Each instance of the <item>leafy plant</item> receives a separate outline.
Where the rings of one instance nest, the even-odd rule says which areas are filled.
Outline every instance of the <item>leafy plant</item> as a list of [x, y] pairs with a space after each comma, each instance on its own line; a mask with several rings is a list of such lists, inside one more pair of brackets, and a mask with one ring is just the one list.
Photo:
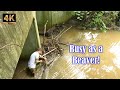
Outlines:
[[82, 26], [86, 27], [87, 28], [92, 28], [96, 27], [96, 28], [101, 30], [102, 31], [106, 31], [107, 30], [107, 26], [111, 26], [112, 23], [116, 21], [115, 20], [118, 14], [118, 11], [75, 11], [75, 16], [76, 14], [78, 21], [79, 19], [82, 24]]

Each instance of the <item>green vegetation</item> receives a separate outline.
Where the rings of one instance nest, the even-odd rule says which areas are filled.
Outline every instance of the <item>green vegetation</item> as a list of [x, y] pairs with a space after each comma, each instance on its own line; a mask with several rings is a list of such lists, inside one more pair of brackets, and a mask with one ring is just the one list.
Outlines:
[[75, 11], [75, 14], [78, 20], [80, 20], [81, 24], [81, 26], [88, 28], [86, 29], [91, 28], [96, 28], [102, 31], [104, 31], [108, 30], [108, 28], [113, 26], [113, 24], [114, 26], [117, 20], [118, 18], [119, 20], [119, 11]]

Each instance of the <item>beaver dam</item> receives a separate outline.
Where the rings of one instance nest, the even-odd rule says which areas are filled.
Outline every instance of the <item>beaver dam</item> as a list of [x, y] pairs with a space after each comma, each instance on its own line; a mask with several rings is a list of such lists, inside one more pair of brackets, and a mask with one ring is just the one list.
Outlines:
[[[66, 24], [56, 25], [54, 27], [47, 31], [48, 32], [50, 32], [47, 35], [45, 31], [40, 33], [40, 37], [42, 37], [42, 47], [44, 47], [45, 53], [49, 52], [49, 51], [53, 50], [52, 52], [46, 55], [47, 58], [50, 63], [48, 66], [46, 66], [42, 64], [38, 66], [37, 72], [34, 78], [27, 75], [26, 70], [28, 60], [20, 60], [16, 69], [13, 79], [95, 79], [99, 78], [103, 79], [110, 78], [120, 78], [120, 31], [114, 30], [109, 30], [106, 32], [101, 32], [98, 30], [83, 30], [76, 25], [78, 23], [71, 23], [73, 24], [68, 23], [64, 23]], [[99, 52], [93, 53], [88, 53], [88, 51], [85, 51], [87, 52], [83, 54], [79, 53], [69, 53], [69, 44], [80, 45], [87, 45], [85, 46], [94, 45], [98, 46], [101, 45], [103, 46], [103, 53], [97, 53]], [[100, 64], [72, 64], [72, 56], [85, 57], [95, 57], [99, 55], [100, 57]]]

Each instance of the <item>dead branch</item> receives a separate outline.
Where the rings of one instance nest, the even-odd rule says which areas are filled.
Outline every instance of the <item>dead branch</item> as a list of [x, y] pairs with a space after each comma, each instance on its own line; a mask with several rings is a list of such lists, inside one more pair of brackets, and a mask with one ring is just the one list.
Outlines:
[[58, 43], [64, 45], [68, 46], [70, 44], [66, 44], [64, 43], [60, 42]]
[[60, 36], [63, 31], [64, 33], [65, 28], [55, 37], [53, 38], [55, 39], [59, 36]]
[[52, 49], [52, 50], [48, 52], [41, 56], [45, 56], [50, 53], [57, 49], [58, 48], [56, 48]]
[[44, 32], [43, 43], [44, 44], [45, 35], [46, 31], [46, 27], [47, 27], [48, 20], [47, 20], [44, 26]]
[[71, 25], [70, 27], [58, 35], [54, 38], [54, 39], [58, 40], [62, 35], [70, 29], [73, 27]]

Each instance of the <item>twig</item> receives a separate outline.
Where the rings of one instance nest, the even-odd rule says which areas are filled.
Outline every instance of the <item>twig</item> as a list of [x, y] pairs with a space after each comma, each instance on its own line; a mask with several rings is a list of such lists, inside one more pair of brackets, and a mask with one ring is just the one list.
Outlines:
[[60, 32], [59, 36], [55, 37], [56, 40], [59, 38], [66, 32], [73, 27], [71, 25], [70, 27], [61, 33]]
[[55, 48], [50, 51], [42, 55], [43, 56], [45, 56], [50, 53], [57, 49], [58, 48]]
[[53, 38], [55, 39], [60, 35], [61, 35], [62, 32], [64, 32], [65, 28], [55, 37]]
[[44, 26], [44, 32], [43, 43], [44, 44], [45, 35], [46, 31], [46, 27], [48, 22], [48, 20], [47, 20]]
[[67, 44], [59, 42], [59, 44], [65, 45], [68, 46], [70, 44]]

